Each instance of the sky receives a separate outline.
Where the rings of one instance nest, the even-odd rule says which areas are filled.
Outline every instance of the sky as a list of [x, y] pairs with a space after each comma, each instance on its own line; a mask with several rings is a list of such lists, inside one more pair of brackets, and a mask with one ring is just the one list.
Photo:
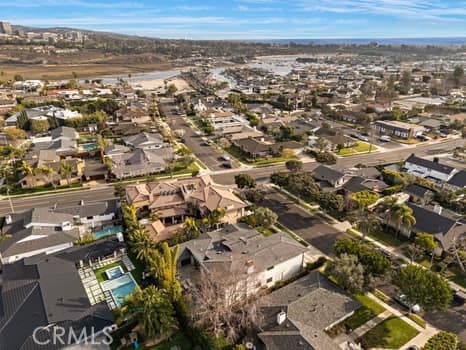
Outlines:
[[208, 0], [204, 1], [188, 0], [118, 0], [114, 1], [102, 0], [0, 0], [0, 19], [16, 24], [37, 27], [49, 27], [60, 26], [164, 38], [201, 39], [318, 39], [341, 38], [408, 38], [431, 37], [466, 37], [466, 0], [229, 0]]

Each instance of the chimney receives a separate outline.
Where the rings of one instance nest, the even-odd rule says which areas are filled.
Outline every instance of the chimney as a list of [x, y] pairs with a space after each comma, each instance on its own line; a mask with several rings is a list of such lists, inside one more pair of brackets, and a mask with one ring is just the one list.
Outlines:
[[436, 213], [440, 215], [441, 215], [443, 210], [442, 206], [441, 206], [437, 204], [435, 204], [433, 210]]
[[283, 324], [286, 320], [287, 316], [286, 312], [282, 310], [282, 311], [277, 314], [277, 324], [279, 325]]

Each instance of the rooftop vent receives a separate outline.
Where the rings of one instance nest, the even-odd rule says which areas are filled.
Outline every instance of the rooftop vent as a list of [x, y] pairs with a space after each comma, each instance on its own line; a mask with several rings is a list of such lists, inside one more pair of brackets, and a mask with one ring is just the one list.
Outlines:
[[280, 325], [284, 323], [287, 317], [287, 316], [286, 312], [282, 310], [282, 311], [277, 314], [277, 324]]

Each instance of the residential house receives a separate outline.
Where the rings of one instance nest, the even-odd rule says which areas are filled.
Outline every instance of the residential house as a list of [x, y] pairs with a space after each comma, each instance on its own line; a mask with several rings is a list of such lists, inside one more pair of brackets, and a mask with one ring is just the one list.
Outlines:
[[134, 149], [159, 149], [168, 145], [164, 141], [163, 136], [158, 133], [148, 133], [145, 132], [132, 136], [124, 138], [125, 145], [132, 147]]
[[[339, 188], [345, 184], [349, 179], [345, 174], [337, 170], [324, 165], [319, 165], [312, 173], [313, 178], [318, 182], [324, 183], [324, 186], [329, 186], [334, 189]], [[321, 186], [322, 188], [322, 183]]]
[[82, 114], [78, 112], [50, 105], [48, 106], [44, 106], [31, 108], [27, 108], [14, 114], [10, 117], [5, 120], [5, 126], [12, 126], [21, 127], [21, 124], [27, 121], [38, 120], [43, 120], [56, 119], [59, 125], [63, 125], [66, 120], [73, 118], [81, 118]]
[[377, 193], [382, 193], [384, 189], [388, 187], [386, 183], [378, 179], [368, 178], [360, 176], [351, 176], [348, 181], [343, 184], [343, 188], [345, 192], [350, 194], [368, 190]]
[[80, 238], [80, 233], [79, 228], [74, 225], [74, 220], [73, 215], [64, 213], [59, 213], [44, 207], [39, 207], [16, 213], [6, 215], [2, 233], [6, 236], [0, 243], [0, 257], [2, 264], [8, 264], [24, 258], [44, 253], [49, 254], [66, 249], [72, 246], [74, 242]]
[[245, 153], [252, 158], [265, 157], [279, 156], [284, 149], [290, 149], [298, 153], [302, 152], [303, 148], [303, 145], [295, 141], [280, 142], [274, 143], [268, 143], [254, 139], [249, 138], [247, 139], [234, 140], [233, 144], [241, 149]]
[[[53, 185], [58, 186], [62, 186], [73, 183], [79, 183], [84, 172], [85, 162], [82, 158], [68, 157], [62, 160], [54, 149], [46, 149], [40, 150], [34, 149], [26, 155], [25, 161], [34, 168], [35, 172], [32, 174], [24, 174], [24, 175], [19, 182], [22, 188], [33, 188], [37, 186], [48, 186]], [[72, 170], [70, 174], [62, 174], [62, 163], [69, 165]], [[50, 168], [52, 172], [48, 174], [39, 170], [43, 167], [47, 167]]]
[[37, 138], [33, 138], [32, 141], [34, 145], [34, 149], [39, 150], [54, 150], [56, 154], [62, 157], [77, 155], [78, 151], [78, 146], [77, 142], [79, 138], [79, 134], [74, 128], [66, 127], [62, 126], [57, 128], [50, 131], [50, 136], [43, 137]]
[[418, 157], [414, 154], [413, 154], [406, 159], [404, 166], [404, 170], [409, 173], [413, 174], [420, 177], [429, 179], [435, 182], [448, 182], [459, 171], [453, 167], [439, 163], [439, 159], [435, 157], [433, 161]]
[[438, 255], [443, 250], [448, 251], [453, 245], [456, 238], [466, 233], [466, 226], [463, 222], [455, 220], [443, 215], [441, 207], [436, 207], [435, 212], [412, 203], [406, 203], [413, 211], [413, 215], [416, 220], [416, 224], [410, 228], [402, 227], [401, 233], [409, 237], [414, 234], [420, 232], [424, 232], [432, 234], [439, 243], [439, 246], [436, 252]]
[[309, 147], [316, 147], [317, 141], [320, 137], [326, 141], [327, 145], [323, 151], [336, 151], [339, 147], [344, 148], [351, 148], [357, 146], [357, 141], [350, 137], [345, 135], [339, 134], [333, 135], [324, 135], [319, 137], [317, 136], [309, 136], [308, 143]]
[[[203, 234], [198, 238], [181, 244], [178, 262], [178, 269], [183, 284], [188, 287], [195, 285], [200, 276], [202, 269], [217, 280], [232, 278], [233, 288], [241, 289], [241, 297], [248, 296], [256, 293], [263, 288], [269, 288], [279, 281], [283, 281], [291, 278], [302, 272], [305, 262], [305, 254], [307, 249], [284, 233], [280, 232], [267, 237], [244, 224], [227, 225], [219, 230]], [[226, 288], [230, 287], [228, 282]]]
[[246, 204], [241, 199], [234, 195], [229, 187], [214, 183], [210, 176], [201, 176], [196, 178], [175, 180], [166, 182], [154, 182], [129, 186], [126, 187], [126, 199], [129, 204], [133, 205], [139, 210], [155, 213], [163, 227], [158, 223], [147, 228], [153, 231], [157, 239], [161, 239], [157, 234], [163, 231], [170, 226], [182, 224], [185, 217], [194, 216], [205, 217], [217, 209], [225, 209], [225, 214], [222, 220], [222, 224], [229, 224], [236, 223], [245, 213]]
[[428, 204], [433, 200], [434, 196], [434, 192], [428, 188], [415, 184], [410, 184], [402, 191], [405, 193], [409, 195], [411, 203], [412, 202], [418, 204], [422, 206], [426, 206]]
[[121, 179], [129, 177], [142, 176], [159, 173], [165, 170], [170, 163], [176, 158], [172, 147], [168, 145], [167, 147], [157, 148], [137, 148], [132, 152], [112, 156], [111, 168], [111, 172], [117, 179]]
[[[62, 327], [65, 331], [62, 339], [71, 339], [72, 343], [78, 342], [76, 338], [71, 336], [72, 329], [77, 338], [83, 341], [80, 335], [85, 334], [87, 338], [94, 334], [98, 335], [113, 326], [115, 322], [114, 317], [105, 300], [91, 303], [78, 273], [78, 266], [84, 261], [97, 260], [106, 255], [111, 255], [116, 251], [124, 248], [124, 244], [117, 241], [110, 241], [104, 240], [90, 245], [76, 247], [51, 255], [41, 255], [24, 259], [3, 266], [2, 277], [2, 285], [0, 289], [0, 349], [29, 349], [33, 350], [62, 348], [61, 344], [53, 345], [53, 333], [49, 330], [54, 327]], [[38, 344], [34, 339], [34, 335], [42, 342], [49, 345]]]
[[378, 120], [371, 124], [372, 129], [381, 135], [386, 135], [404, 139], [410, 139], [422, 134], [426, 129], [422, 126], [398, 121], [384, 120]]
[[462, 189], [466, 187], [466, 172], [465, 170], [461, 170], [456, 173], [450, 179], [447, 183], [446, 186], [453, 190], [457, 190]]
[[362, 305], [350, 295], [317, 271], [315, 271], [263, 297], [260, 302], [260, 309], [263, 319], [258, 336], [265, 350], [280, 350], [284, 349], [291, 350], [336, 350], [340, 348], [326, 332], [335, 325], [340, 323], [352, 315]]

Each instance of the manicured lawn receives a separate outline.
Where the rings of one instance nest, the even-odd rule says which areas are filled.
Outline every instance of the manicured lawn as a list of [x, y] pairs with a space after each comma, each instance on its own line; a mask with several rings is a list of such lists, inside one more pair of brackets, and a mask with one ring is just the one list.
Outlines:
[[113, 267], [120, 266], [122, 267], [125, 272], [127, 272], [125, 267], [122, 261], [118, 261], [118, 262], [113, 263], [105, 266], [101, 268], [94, 270], [95, 275], [98, 282], [102, 282], [108, 279], [105, 273], [105, 271]]
[[386, 232], [384, 227], [378, 231], [374, 231], [368, 234], [369, 237], [382, 243], [393, 247], [397, 247], [404, 243], [401, 239], [397, 238], [395, 233], [391, 232]]
[[190, 350], [192, 349], [192, 345], [188, 339], [181, 333], [178, 333], [175, 335], [170, 339], [163, 342], [156, 346], [151, 348], [151, 350], [171, 350], [173, 347], [178, 345], [181, 349], [182, 350]]
[[334, 153], [342, 156], [346, 156], [361, 153], [367, 153], [370, 149], [372, 153], [373, 152], [377, 150], [377, 146], [373, 145], [372, 146], [368, 143], [360, 141], [357, 141], [356, 146], [351, 148], [344, 148], [339, 151]]
[[354, 330], [361, 326], [376, 316], [385, 311], [384, 307], [379, 304], [367, 296], [358, 294], [354, 295], [355, 299], [359, 301], [363, 305], [350, 317], [344, 321], [345, 326], [350, 329]]
[[416, 336], [419, 332], [414, 328], [399, 318], [394, 316], [388, 318], [370, 330], [361, 337], [361, 342], [364, 348], [379, 348], [398, 349], [408, 342], [410, 340]]

